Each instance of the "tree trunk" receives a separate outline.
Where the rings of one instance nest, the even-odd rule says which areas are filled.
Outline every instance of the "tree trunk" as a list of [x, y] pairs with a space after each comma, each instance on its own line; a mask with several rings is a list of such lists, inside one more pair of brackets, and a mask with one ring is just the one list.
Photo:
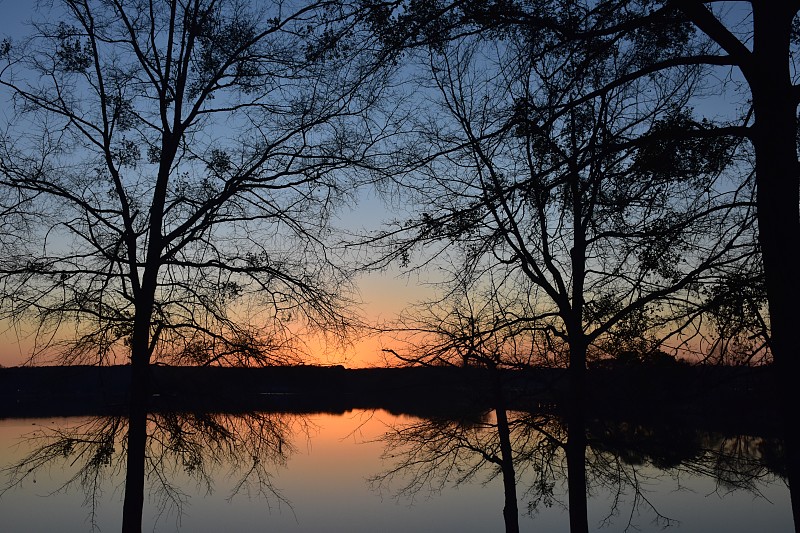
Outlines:
[[[567, 441], [565, 449], [567, 457], [568, 479], [568, 501], [570, 520], [570, 532], [575, 533], [588, 533], [588, 520], [585, 457], [586, 442], [584, 424], [587, 390], [587, 351], [588, 347], [583, 321], [587, 242], [585, 233], [583, 192], [577, 161], [571, 161], [570, 186], [572, 201], [573, 232], [572, 247], [570, 251], [572, 276], [571, 305], [566, 312], [566, 324], [569, 342], [569, 366], [568, 370], [570, 395], [567, 407]], [[577, 140], [572, 141], [577, 146]]]
[[[145, 457], [147, 437], [147, 424], [148, 402], [150, 394], [150, 325], [154, 300], [155, 282], [144, 285], [154, 289], [140, 291], [131, 341], [131, 371], [126, 479], [123, 509], [123, 533], [141, 532], [145, 484]], [[145, 274], [145, 279], [156, 279]]]
[[568, 480], [568, 502], [571, 533], [588, 533], [588, 516], [585, 453], [587, 442], [585, 432], [585, 410], [587, 393], [586, 388], [586, 344], [582, 340], [570, 343], [570, 366], [568, 371], [570, 380], [570, 395], [567, 407], [567, 442], [565, 448], [567, 458]]
[[[795, 441], [794, 428], [796, 416], [791, 407], [796, 404], [797, 391], [796, 380], [800, 375], [800, 361], [798, 357], [794, 330], [800, 322], [800, 278], [797, 271], [800, 248], [800, 179], [797, 155], [797, 104], [794, 96], [789, 65], [791, 23], [797, 8], [788, 2], [753, 2], [754, 31], [752, 64], [745, 73], [751, 88], [755, 118], [753, 142], [755, 147], [759, 239], [763, 260], [770, 319], [770, 338], [787, 438]], [[799, 471], [796, 442], [787, 443], [789, 473]], [[800, 503], [793, 497], [792, 502], [796, 529], [800, 530]], [[789, 484], [796, 487], [800, 480], [790, 475]]]
[[797, 156], [797, 105], [793, 93], [789, 67], [789, 39], [793, 12], [777, 2], [765, 2], [754, 4], [753, 66], [748, 75], [752, 93], [755, 118], [753, 143], [755, 147], [759, 238], [763, 259], [770, 316], [771, 344], [778, 375], [792, 381], [800, 367], [794, 348], [794, 330], [799, 320], [800, 278], [797, 274], [798, 256], [800, 252], [800, 186]]

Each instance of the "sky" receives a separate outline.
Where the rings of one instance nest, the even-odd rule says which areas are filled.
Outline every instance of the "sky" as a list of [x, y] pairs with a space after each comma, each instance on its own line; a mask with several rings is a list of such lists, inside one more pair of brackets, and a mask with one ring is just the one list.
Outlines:
[[[396, 270], [359, 276], [357, 289], [362, 303], [357, 310], [368, 325], [390, 321], [415, 301], [424, 299], [431, 291], [415, 276], [402, 275]], [[308, 362], [324, 364], [344, 364], [349, 367], [384, 365], [384, 358], [381, 348], [389, 341], [373, 336], [366, 336], [346, 346], [329, 345], [311, 338], [308, 343], [311, 351]], [[356, 201], [340, 210], [334, 220], [333, 224], [349, 231], [361, 231], [380, 228], [382, 222], [390, 220], [393, 216], [386, 203], [368, 191], [364, 191]], [[31, 324], [14, 325], [0, 322], [0, 365], [13, 366], [25, 363], [34, 344]], [[36, 15], [36, 3], [25, 0], [0, 0], [0, 39], [10, 38], [12, 43], [31, 32], [26, 22]], [[0, 103], [0, 114], [4, 114], [8, 102], [4, 101]]]
[[[358, 292], [363, 304], [358, 310], [368, 324], [393, 321], [399, 313], [413, 304], [431, 296], [433, 291], [420, 276], [433, 274], [417, 273], [403, 276], [397, 269], [362, 276], [358, 278]], [[326, 346], [314, 339], [309, 340], [310, 353], [309, 362], [328, 364], [344, 364], [350, 367], [381, 365], [385, 362], [381, 347], [391, 348], [391, 338], [373, 336], [357, 341], [351, 346]], [[378, 229], [382, 223], [395, 218], [389, 206], [374, 194], [364, 191], [353, 204], [342, 209], [334, 220], [334, 225], [355, 232]], [[24, 22], [35, 14], [35, 2], [16, 0], [0, 0], [0, 38], [18, 39], [28, 33]], [[32, 345], [30, 328], [16, 329], [0, 322], [0, 365], [9, 366], [24, 363]], [[726, 101], [725, 96], [711, 95], [705, 99], [696, 103], [712, 116], [721, 117], [742, 105], [741, 101]], [[737, 72], [719, 71], [719, 78], [731, 76], [731, 82], [738, 83]], [[4, 114], [7, 103], [0, 101], [0, 114]]]
[[0, 34], [4, 37], [9, 36], [13, 38], [17, 38], [26, 34], [25, 22], [30, 19], [34, 9], [35, 3], [27, 0], [0, 0], [0, 10], [2, 10], [2, 17], [0, 17]]
[[[18, 38], [26, 33], [23, 22], [28, 18], [32, 3], [24, 0], [0, 0], [0, 39], [11, 38]], [[27, 352], [30, 348], [32, 342], [19, 339], [18, 332], [12, 329], [9, 324], [0, 322], [0, 365], [9, 366], [18, 365], [25, 361]], [[0, 113], [5, 115], [6, 102], [0, 102]]]

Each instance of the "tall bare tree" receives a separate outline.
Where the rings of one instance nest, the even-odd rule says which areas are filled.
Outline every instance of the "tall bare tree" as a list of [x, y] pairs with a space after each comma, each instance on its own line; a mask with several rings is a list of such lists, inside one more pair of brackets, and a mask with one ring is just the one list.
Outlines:
[[[34, 34], [24, 43], [3, 43], [0, 85], [12, 111], [0, 138], [0, 185], [6, 235], [0, 267], [2, 319], [34, 318], [43, 352], [62, 346], [59, 356], [65, 362], [130, 361], [132, 372], [128, 472], [143, 472], [144, 453], [148, 368], [152, 361], [203, 364], [265, 364], [292, 359], [291, 339], [302, 325], [338, 332], [347, 327], [347, 271], [334, 267], [324, 242], [329, 212], [348, 191], [346, 168], [363, 163], [377, 121], [365, 127], [361, 120], [377, 101], [380, 78], [366, 41], [355, 38], [353, 10], [341, 2], [252, 3], [236, 0], [63, 0], [34, 25]], [[125, 515], [141, 515], [144, 475], [127, 477]]]
[[[565, 346], [571, 368], [581, 373], [590, 354], [624, 349], [626, 338], [641, 340], [672, 322], [679, 328], [702, 308], [703, 290], [737, 272], [753, 254], [753, 184], [734, 163], [749, 154], [740, 141], [695, 118], [691, 106], [701, 71], [689, 67], [679, 75], [651, 80], [636, 78], [624, 84], [612, 84], [636, 63], [635, 50], [598, 50], [582, 42], [566, 50], [536, 50], [529, 37], [508, 31], [499, 37], [480, 35], [454, 39], [430, 51], [427, 59], [432, 83], [421, 91], [433, 103], [416, 130], [421, 139], [407, 145], [405, 157], [417, 164], [407, 173], [391, 177], [418, 202], [418, 215], [387, 232], [387, 258], [404, 260], [419, 246], [429, 246], [449, 268], [443, 278], [453, 282], [446, 301], [435, 314], [458, 308], [453, 316], [484, 317], [480, 330], [498, 332], [511, 326], [553, 339], [542, 347]], [[470, 330], [465, 320], [449, 329]], [[658, 343], [640, 343], [637, 347], [653, 350]], [[724, 131], [732, 134], [742, 129], [734, 125]]]
[[[107, 362], [124, 357], [128, 346], [135, 367], [152, 359], [207, 364], [218, 361], [236, 363], [280, 360], [290, 321], [303, 317], [311, 324], [336, 329], [343, 326], [341, 282], [344, 273], [331, 267], [321, 244], [330, 210], [347, 190], [340, 168], [361, 161], [367, 136], [353, 125], [375, 101], [367, 54], [343, 57], [334, 50], [347, 31], [347, 10], [323, 3], [253, 7], [241, 2], [65, 2], [51, 13], [58, 23], [38, 22], [33, 38], [5, 49], [1, 84], [14, 109], [2, 136], [3, 210], [23, 221], [4, 233], [14, 244], [2, 258], [3, 317], [35, 316], [44, 332], [74, 325], [74, 339], [59, 353], [65, 362]], [[254, 294], [266, 313], [235, 304]]]
[[[420, 350], [419, 342], [401, 357], [418, 361], [445, 360], [519, 364], [520, 346], [541, 361], [555, 351], [568, 366], [575, 409], [566, 419], [581, 428], [588, 357], [632, 348], [645, 353], [658, 349], [664, 333], [684, 330], [706, 308], [706, 287], [719, 286], [732, 274], [746, 270], [755, 251], [753, 182], [734, 162], [748, 152], [735, 134], [743, 131], [738, 124], [719, 129], [694, 117], [692, 106], [703, 72], [692, 64], [658, 77], [627, 76], [651, 59], [633, 38], [609, 45], [601, 39], [558, 42], [558, 35], [531, 31], [524, 25], [488, 28], [463, 24], [446, 38], [423, 40], [428, 71], [419, 92], [432, 103], [414, 130], [420, 136], [403, 149], [410, 171], [391, 176], [391, 185], [406, 191], [419, 207], [416, 216], [385, 232], [386, 258], [405, 260], [422, 247], [444, 264], [446, 295], [430, 315], [407, 327], [428, 336], [434, 349]], [[585, 495], [575, 483], [576, 493], [570, 495], [573, 531], [586, 530]], [[583, 433], [577, 430], [568, 446], [578, 450], [567, 457], [580, 457], [586, 445]], [[583, 462], [568, 465], [582, 479]], [[676, 39], [675, 47], [692, 46], [692, 41]]]

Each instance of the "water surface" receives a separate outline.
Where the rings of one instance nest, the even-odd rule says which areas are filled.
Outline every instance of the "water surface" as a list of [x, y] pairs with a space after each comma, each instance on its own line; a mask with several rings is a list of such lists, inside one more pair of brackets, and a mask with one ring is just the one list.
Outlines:
[[[343, 414], [151, 415], [148, 423], [147, 484], [143, 522], [145, 531], [276, 531], [305, 532], [505, 531], [503, 508], [506, 501], [496, 412], [457, 420], [412, 418], [379, 411], [353, 411]], [[586, 461], [590, 528], [600, 531], [709, 531], [789, 531], [793, 529], [788, 490], [781, 474], [779, 441], [762, 437], [721, 435], [707, 432], [656, 435], [660, 432], [618, 423], [599, 426], [587, 427]], [[3, 486], [15, 483], [0, 496], [3, 531], [119, 531], [124, 483], [124, 418], [0, 419], [0, 464], [4, 465]], [[566, 459], [559, 443], [566, 438], [565, 430], [556, 417], [508, 412], [509, 440], [521, 531], [568, 531]], [[8, 469], [38, 451], [34, 461], [16, 472]], [[677, 447], [671, 438], [686, 444]]]

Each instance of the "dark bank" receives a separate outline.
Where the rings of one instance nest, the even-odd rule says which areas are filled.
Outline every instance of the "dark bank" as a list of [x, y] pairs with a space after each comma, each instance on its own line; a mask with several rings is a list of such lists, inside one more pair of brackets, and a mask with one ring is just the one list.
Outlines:
[[[440, 367], [348, 369], [341, 366], [296, 366], [253, 368], [154, 366], [150, 369], [153, 388], [148, 407], [151, 412], [185, 410], [209, 412], [282, 411], [339, 413], [355, 409], [384, 409], [394, 413], [433, 416], [470, 410], [481, 411], [496, 407], [496, 384], [500, 383], [506, 409], [522, 411], [557, 410], [566, 405], [570, 386], [564, 369], [501, 370]], [[727, 426], [750, 427], [757, 433], [772, 432], [779, 421], [773, 405], [772, 368], [671, 365], [589, 369], [587, 407], [589, 415], [627, 419], [660, 418], [689, 424], [713, 421], [721, 430]], [[0, 417], [72, 416], [127, 413], [130, 388], [130, 368], [125, 366], [73, 366], [69, 367], [21, 367], [0, 369]]]

